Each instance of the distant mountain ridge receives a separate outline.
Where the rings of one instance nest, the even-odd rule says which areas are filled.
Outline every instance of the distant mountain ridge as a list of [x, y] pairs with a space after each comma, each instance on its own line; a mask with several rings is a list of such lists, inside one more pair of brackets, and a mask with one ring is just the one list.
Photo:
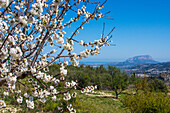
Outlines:
[[150, 63], [159, 63], [157, 61], [153, 60], [153, 58], [151, 56], [147, 55], [140, 55], [142, 56], [137, 56], [130, 58], [125, 61], [127, 63], [137, 64]]
[[112, 62], [107, 64], [110, 65], [117, 66], [121, 68], [122, 67], [127, 67], [140, 64], [141, 64], [151, 63], [149, 64], [158, 63], [160, 62], [153, 60], [153, 58], [151, 56], [147, 55], [139, 55], [141, 56], [137, 56], [130, 58], [123, 62]]
[[147, 55], [140, 55], [142, 56], [137, 56], [130, 58], [129, 58], [123, 62], [118, 62], [102, 63], [84, 63], [84, 65], [89, 65], [95, 67], [99, 67], [97, 66], [104, 65], [106, 68], [109, 65], [115, 66], [128, 73], [131, 74], [135, 72], [137, 74], [143, 74], [145, 71], [145, 74], [149, 75], [153, 75], [156, 76], [160, 74], [161, 73], [165, 73], [170, 74], [170, 62], [164, 62], [160, 63], [160, 62], [154, 60], [151, 56]]

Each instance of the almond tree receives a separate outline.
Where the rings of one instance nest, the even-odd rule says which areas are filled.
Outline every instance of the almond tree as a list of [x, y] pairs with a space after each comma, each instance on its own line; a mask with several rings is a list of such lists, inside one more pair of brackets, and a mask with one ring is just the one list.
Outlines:
[[128, 74], [123, 71], [122, 71], [118, 68], [112, 66], [108, 66], [108, 71], [111, 76], [110, 79], [109, 85], [113, 91], [114, 91], [116, 95], [116, 99], [118, 99], [118, 97], [122, 92], [123, 91], [128, 88], [129, 83], [129, 79]]
[[[46, 102], [46, 98], [50, 96], [52, 100], [56, 101], [56, 95], [63, 95], [63, 99], [67, 101], [76, 96], [76, 93], [69, 94], [69, 91], [77, 87], [77, 83], [74, 81], [66, 81], [65, 76], [67, 75], [67, 71], [66, 66], [70, 63], [74, 66], [78, 66], [79, 62], [78, 59], [86, 58], [90, 55], [98, 54], [102, 46], [109, 46], [111, 36], [110, 35], [114, 28], [111, 31], [108, 35], [104, 36], [104, 30], [100, 38], [93, 42], [89, 42], [78, 39], [75, 39], [75, 37], [83, 27], [84, 24], [89, 23], [89, 21], [93, 19], [97, 20], [106, 16], [107, 13], [104, 14], [99, 10], [102, 9], [107, 0], [103, 2], [98, 1], [82, 0], [19, 0], [0, 0], [0, 67], [0, 86], [4, 85], [8, 87], [4, 91], [4, 95], [8, 96], [12, 94], [18, 95], [16, 100], [19, 104], [23, 102], [23, 98], [26, 98], [27, 107], [34, 110], [34, 99], [38, 100], [42, 102]], [[48, 70], [48, 66], [57, 61], [60, 65], [60, 73], [56, 73], [56, 75], [51, 75], [47, 74]], [[87, 48], [91, 47], [91, 49], [86, 49], [79, 53], [74, 53], [74, 43], [78, 43], [78, 44]], [[67, 34], [71, 36], [66, 37], [66, 29], [70, 27], [75, 23], [80, 23], [80, 25], [69, 34]], [[29, 87], [30, 85], [34, 88], [30, 94], [25, 90], [20, 90], [20, 86]], [[82, 92], [91, 92], [95, 89], [92, 85], [83, 89], [82, 88]], [[59, 83], [63, 83], [65, 87], [60, 91], [56, 90], [56, 88]], [[76, 112], [69, 103], [67, 107], [70, 112]], [[2, 100], [0, 100], [0, 108], [6, 106], [5, 102]], [[62, 63], [58, 61], [61, 58], [65, 58], [70, 60]], [[29, 81], [28, 84], [22, 83], [21, 79], [26, 79]], [[86, 6], [90, 6], [91, 11], [86, 11]], [[70, 13], [73, 17], [66, 16]]]

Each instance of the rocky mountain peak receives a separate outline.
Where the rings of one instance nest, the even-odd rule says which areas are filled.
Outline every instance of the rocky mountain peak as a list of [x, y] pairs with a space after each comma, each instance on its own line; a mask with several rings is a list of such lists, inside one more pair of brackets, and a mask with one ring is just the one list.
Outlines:
[[137, 64], [148, 63], [156, 63], [155, 59], [154, 61], [153, 58], [151, 56], [147, 55], [140, 55], [142, 56], [137, 56], [130, 58], [125, 61], [127, 63], [133, 63]]

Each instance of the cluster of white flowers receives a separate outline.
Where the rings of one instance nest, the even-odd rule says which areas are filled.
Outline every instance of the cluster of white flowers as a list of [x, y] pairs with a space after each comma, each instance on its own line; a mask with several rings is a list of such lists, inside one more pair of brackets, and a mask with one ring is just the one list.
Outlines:
[[2, 100], [0, 100], [0, 108], [6, 107], [6, 103]]
[[[109, 46], [109, 39], [107, 35], [104, 39], [103, 36], [100, 39], [93, 42], [86, 43], [86, 41], [81, 40], [79, 41], [75, 39], [75, 36], [83, 29], [83, 25], [89, 22], [90, 19], [99, 19], [104, 16], [99, 10], [104, 6], [99, 4], [97, 6], [87, 0], [67, 1], [69, 0], [53, 0], [50, 2], [47, 0], [35, 0], [31, 1], [19, 0], [0, 0], [0, 86], [4, 84], [4, 79], [9, 88], [2, 93], [6, 96], [15, 93], [17, 97], [16, 101], [19, 103], [23, 103], [26, 99], [27, 107], [34, 110], [34, 103], [36, 99], [43, 103], [45, 103], [48, 96], [51, 96], [52, 101], [56, 101], [58, 94], [63, 95], [63, 99], [69, 102], [70, 99], [76, 97], [77, 93], [75, 91], [71, 94], [68, 92], [72, 89], [76, 89], [77, 85], [76, 81], [65, 81], [65, 77], [68, 75], [67, 68], [68, 62], [74, 66], [79, 66], [79, 59], [86, 58], [90, 55], [98, 54], [102, 46]], [[55, 62], [59, 62], [60, 66], [60, 72], [56, 73], [58, 76], [49, 74], [48, 66]], [[71, 27], [72, 24], [79, 21], [82, 21], [80, 26], [78, 26], [74, 32], [70, 33], [65, 29]], [[79, 53], [75, 53], [76, 49], [72, 47], [74, 47], [75, 43], [78, 43], [79, 46], [83, 46], [89, 48], [90, 45], [92, 49], [86, 49]], [[95, 7], [95, 11], [91, 12], [87, 10], [85, 5], [83, 5], [83, 2]], [[83, 93], [88, 92], [93, 92], [96, 87], [89, 86], [82, 90]], [[20, 85], [27, 87], [31, 87], [32, 92], [28, 91], [24, 91], [20, 90]], [[29, 85], [19, 82], [16, 84], [17, 80], [24, 78], [28, 80]], [[70, 104], [67, 108], [71, 113], [75, 113], [76, 111]], [[59, 91], [57, 90], [58, 84], [63, 84], [64, 90]], [[0, 100], [0, 108], [6, 106], [4, 101]], [[73, 13], [72, 17], [68, 16], [68, 20], [66, 14], [69, 13], [72, 8]], [[64, 58], [64, 63], [60, 63], [60, 59]], [[70, 35], [69, 38], [65, 36]], [[62, 93], [62, 91], [66, 92], [68, 93]], [[69, 59], [69, 62], [65, 60]]]
[[[2, 48], [0, 55], [0, 59], [7, 59], [9, 55], [8, 54], [8, 49], [6, 48]], [[0, 43], [0, 45], [1, 45], [1, 44]], [[3, 64], [2, 63], [2, 65], [3, 65]]]
[[17, 76], [12, 76], [12, 73], [8, 73], [7, 81], [8, 87], [8, 88], [12, 90], [12, 91], [15, 90], [15, 83], [17, 80]]
[[69, 61], [71, 61], [73, 66], [78, 66], [79, 65], [79, 61], [76, 61], [75, 58], [73, 58]]
[[34, 101], [26, 100], [27, 106], [28, 108], [33, 109], [34, 109]]
[[30, 96], [26, 93], [24, 93], [24, 97], [27, 98]]
[[71, 96], [69, 92], [65, 93], [64, 92], [64, 96], [63, 99], [67, 101], [71, 99]]
[[67, 74], [67, 69], [65, 69], [65, 66], [69, 65], [68, 64], [68, 62], [64, 62], [66, 63], [62, 63], [60, 69], [60, 74], [66, 76]]
[[55, 95], [59, 93], [54, 87], [55, 86], [50, 86], [50, 93], [53, 95]]
[[55, 94], [52, 98], [53, 101], [56, 101], [56, 97]]
[[[5, 23], [0, 17], [0, 31], [4, 33], [6, 33], [8, 28], [6, 21]], [[5, 1], [6, 0], [4, 0], [4, 1]]]
[[14, 45], [15, 45], [15, 38], [12, 36], [10, 34], [8, 38], [9, 44]]
[[66, 88], [70, 88], [74, 87], [76, 90], [76, 87], [77, 83], [73, 81], [69, 82], [65, 82], [65, 86]]
[[10, 71], [8, 70], [10, 69], [6, 68], [6, 64], [4, 63], [2, 64], [0, 64], [0, 67], [1, 77], [5, 77], [3, 76], [8, 74], [6, 73]]
[[17, 102], [20, 103], [22, 103], [23, 99], [24, 98], [20, 96], [20, 97], [17, 98]]
[[62, 44], [64, 43], [64, 39], [61, 37], [55, 42]]
[[22, 56], [22, 52], [20, 48], [18, 47], [14, 48], [11, 48], [10, 50], [10, 54], [14, 59], [18, 59]]
[[5, 92], [4, 90], [4, 96], [9, 96], [9, 92]]
[[70, 51], [70, 52], [73, 51], [73, 47], [68, 43], [64, 44], [63, 45], [63, 49]]
[[61, 80], [57, 79], [51, 75], [49, 75], [43, 72], [39, 71], [37, 72], [39, 73], [35, 74], [35, 76], [37, 79], [41, 79], [46, 83], [51, 82], [55, 83], [56, 86], [60, 81]]
[[81, 93], [94, 93], [94, 90], [97, 89], [97, 86], [88, 86], [84, 88], [81, 90]]
[[72, 104], [70, 104], [67, 106], [67, 110], [68, 109], [70, 113], [76, 113], [76, 112], [75, 108], [74, 110]]
[[74, 98], [77, 96], [77, 93], [75, 92], [72, 93], [72, 95], [68, 92], [66, 93], [64, 93], [64, 95], [63, 99], [67, 101], [71, 99], [71, 97]]
[[74, 99], [77, 95], [77, 93], [75, 92], [74, 93], [73, 91], [72, 96]]
[[33, 14], [35, 16], [41, 16], [41, 15], [43, 12], [43, 8], [45, 0], [37, 0], [37, 3], [34, 3], [32, 6], [32, 8], [30, 12], [32, 13], [30, 14]]

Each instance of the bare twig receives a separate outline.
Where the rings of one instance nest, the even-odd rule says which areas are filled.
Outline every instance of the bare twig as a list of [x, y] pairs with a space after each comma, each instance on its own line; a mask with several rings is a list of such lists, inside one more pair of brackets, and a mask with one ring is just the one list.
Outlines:
[[109, 33], [107, 36], [108, 36], [112, 33], [115, 28], [115, 26]]
[[102, 37], [103, 39], [105, 27], [105, 23], [103, 23], [103, 28]]

